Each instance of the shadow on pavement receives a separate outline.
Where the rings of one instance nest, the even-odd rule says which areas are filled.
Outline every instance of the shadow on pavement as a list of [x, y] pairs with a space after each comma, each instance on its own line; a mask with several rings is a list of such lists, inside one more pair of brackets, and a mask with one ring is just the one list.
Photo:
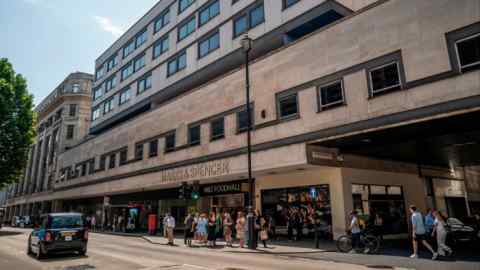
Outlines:
[[[42, 258], [44, 259], [39, 260], [39, 262], [47, 262], [66, 261], [80, 260], [83, 259], [88, 258], [88, 255], [78, 255], [74, 253], [56, 253], [54, 254], [49, 254], [47, 258]], [[34, 257], [32, 256], [31, 256], [32, 258]]]
[[4, 229], [0, 230], [0, 237], [5, 236], [11, 236], [23, 234], [22, 232], [14, 231], [8, 231]]

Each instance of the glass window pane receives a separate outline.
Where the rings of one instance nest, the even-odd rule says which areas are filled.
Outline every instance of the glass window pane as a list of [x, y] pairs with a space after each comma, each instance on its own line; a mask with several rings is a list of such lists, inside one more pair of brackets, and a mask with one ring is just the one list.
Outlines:
[[238, 18], [234, 23], [234, 32], [235, 36], [237, 36], [241, 34], [247, 30], [247, 20], [246, 16], [245, 16]]
[[280, 103], [280, 115], [281, 117], [285, 117], [297, 114], [298, 113], [297, 98], [297, 94], [293, 94], [293, 95], [288, 96], [281, 99], [279, 103]]
[[209, 44], [210, 50], [213, 50], [219, 48], [219, 33], [216, 33], [216, 34], [212, 36], [209, 40]]
[[343, 93], [342, 89], [341, 82], [337, 82], [337, 83], [332, 84], [321, 88], [321, 104], [324, 105], [340, 102], [343, 100]]
[[463, 68], [463, 66], [469, 65], [480, 62], [480, 35], [479, 35], [475, 37], [474, 38], [463, 41], [457, 44], [459, 55], [460, 64]]
[[175, 73], [177, 69], [176, 68], [176, 60], [172, 60], [174, 61], [169, 62], [168, 67], [168, 74], [170, 75]]
[[371, 71], [372, 90], [375, 91], [381, 90], [390, 87], [396, 86], [400, 84], [400, 82], [397, 65], [396, 63], [393, 63], [387, 66]]
[[178, 61], [178, 68], [179, 70], [185, 68], [186, 66], [186, 55], [184, 52], [183, 54], [179, 56]]
[[200, 53], [200, 57], [202, 57], [206, 55], [207, 53], [208, 55], [209, 49], [209, 40], [205, 40], [200, 43], [200, 47], [199, 49]]
[[250, 27], [252, 28], [259, 24], [263, 23], [264, 19], [264, 12], [263, 5], [260, 5], [260, 6], [254, 9], [250, 12]]

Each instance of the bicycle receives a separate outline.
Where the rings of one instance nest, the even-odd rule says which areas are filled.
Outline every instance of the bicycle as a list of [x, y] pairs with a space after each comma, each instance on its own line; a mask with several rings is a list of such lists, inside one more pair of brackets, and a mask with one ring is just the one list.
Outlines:
[[[363, 248], [363, 253], [368, 254], [373, 254], [378, 252], [380, 248], [380, 239], [376, 236], [368, 232], [362, 232], [360, 236], [360, 244]], [[352, 239], [351, 234], [347, 234], [339, 237], [336, 242], [337, 249], [341, 252], [345, 253], [350, 252], [353, 248], [352, 243]]]

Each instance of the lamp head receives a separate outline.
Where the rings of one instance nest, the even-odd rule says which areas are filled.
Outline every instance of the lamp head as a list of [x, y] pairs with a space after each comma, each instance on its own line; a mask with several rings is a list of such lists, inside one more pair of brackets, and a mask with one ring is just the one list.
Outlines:
[[247, 52], [251, 50], [252, 46], [252, 39], [247, 35], [245, 35], [241, 40], [241, 45], [245, 53], [246, 52]]

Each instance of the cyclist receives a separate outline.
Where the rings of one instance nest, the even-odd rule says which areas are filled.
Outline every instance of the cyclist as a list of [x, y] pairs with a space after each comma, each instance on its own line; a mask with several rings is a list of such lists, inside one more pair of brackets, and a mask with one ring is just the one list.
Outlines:
[[356, 253], [359, 248], [360, 242], [361, 231], [357, 211], [353, 210], [350, 214], [351, 219], [349, 228], [351, 233], [352, 245], [352, 249], [349, 253]]

